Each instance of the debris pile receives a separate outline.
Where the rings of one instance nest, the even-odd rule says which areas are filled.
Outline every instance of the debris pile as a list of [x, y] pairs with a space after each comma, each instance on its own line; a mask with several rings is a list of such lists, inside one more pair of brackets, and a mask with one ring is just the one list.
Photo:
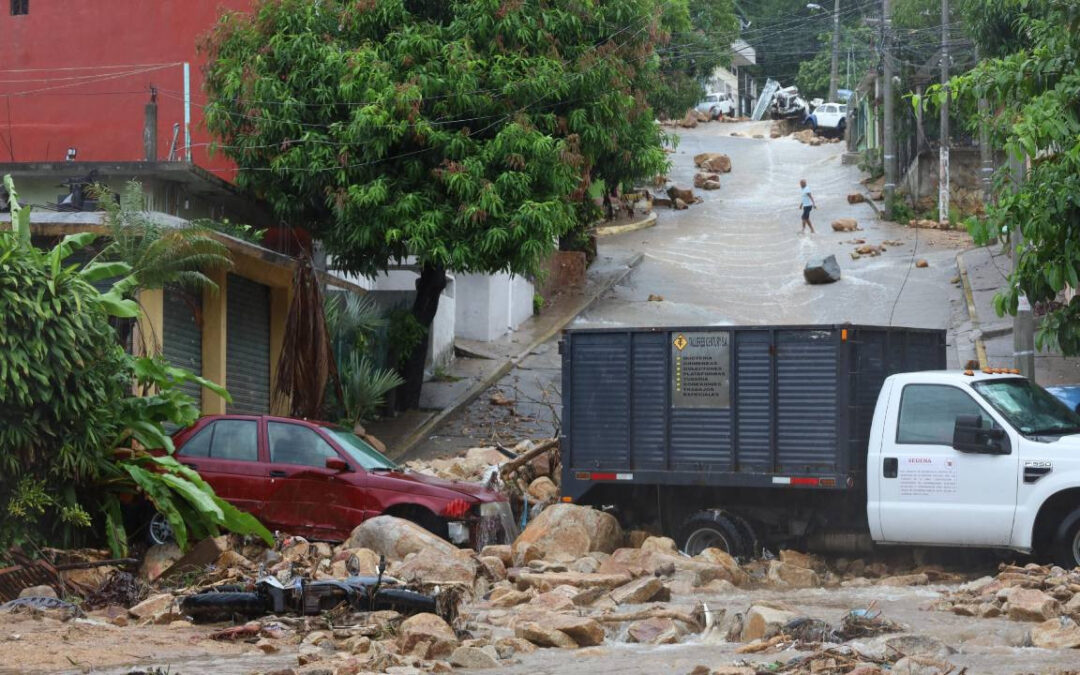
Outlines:
[[987, 576], [964, 584], [936, 606], [959, 615], [988, 618], [1005, 617], [1014, 621], [1035, 623], [1031, 630], [1030, 639], [1033, 646], [1047, 648], [1080, 648], [1080, 567], [1069, 572], [1058, 566], [1043, 566], [1032, 563], [1022, 567], [1002, 564], [996, 577]]

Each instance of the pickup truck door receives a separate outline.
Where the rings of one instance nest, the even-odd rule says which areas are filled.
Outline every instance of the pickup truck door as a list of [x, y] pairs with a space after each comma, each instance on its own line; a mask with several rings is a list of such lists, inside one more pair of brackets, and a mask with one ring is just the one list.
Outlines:
[[984, 427], [1004, 428], [995, 417], [962, 388], [941, 384], [908, 384], [902, 387], [899, 405], [890, 406], [876, 469], [878, 485], [878, 508], [881, 537], [884, 542], [965, 546], [1004, 546], [1010, 543], [1018, 489], [1019, 453], [1015, 442], [1010, 442], [1007, 431], [1004, 443], [1010, 454], [989, 454], [957, 451], [952, 447], [955, 422], [957, 415], [980, 415]]

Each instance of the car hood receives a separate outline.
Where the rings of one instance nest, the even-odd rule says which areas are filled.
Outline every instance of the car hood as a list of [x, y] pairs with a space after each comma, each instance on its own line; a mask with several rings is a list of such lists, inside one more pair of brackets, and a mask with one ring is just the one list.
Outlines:
[[505, 501], [505, 497], [501, 494], [487, 488], [482, 483], [467, 481], [448, 480], [412, 471], [402, 471], [384, 471], [372, 472], [376, 475], [416, 485], [422, 485], [456, 492], [480, 502]]

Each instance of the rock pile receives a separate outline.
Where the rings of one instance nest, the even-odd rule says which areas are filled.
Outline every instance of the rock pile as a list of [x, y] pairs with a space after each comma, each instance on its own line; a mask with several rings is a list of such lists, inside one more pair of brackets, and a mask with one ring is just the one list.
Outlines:
[[1051, 648], [1080, 648], [1080, 571], [1080, 567], [1069, 572], [1058, 566], [1048, 567], [1032, 563], [1025, 566], [1002, 565], [996, 577], [985, 577], [966, 583], [938, 605], [938, 609], [947, 610], [963, 616], [976, 616], [985, 618], [1002, 617], [1015, 621], [1034, 622], [1030, 636], [1031, 643], [1036, 647]]

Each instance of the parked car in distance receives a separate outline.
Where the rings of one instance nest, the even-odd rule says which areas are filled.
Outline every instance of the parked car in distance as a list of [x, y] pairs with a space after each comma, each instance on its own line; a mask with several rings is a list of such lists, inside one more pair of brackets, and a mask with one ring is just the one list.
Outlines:
[[707, 94], [705, 98], [696, 105], [696, 110], [706, 113], [713, 119], [723, 116], [734, 116], [735, 110], [735, 104], [732, 95], [729, 93], [716, 92]]
[[1060, 385], [1058, 386], [1049, 386], [1044, 388], [1049, 392], [1075, 412], [1080, 413], [1080, 385]]
[[[477, 483], [444, 480], [402, 469], [355, 434], [339, 426], [296, 419], [270, 416], [209, 415], [173, 436], [177, 460], [198, 472], [223, 499], [258, 518], [269, 529], [325, 541], [344, 541], [355, 527], [367, 518], [387, 514], [409, 519], [453, 543], [479, 549], [486, 544], [511, 542], [517, 534], [506, 497]], [[167, 524], [159, 514], [151, 523], [151, 540], [168, 539]]]
[[814, 110], [807, 118], [806, 123], [818, 133], [827, 132], [843, 133], [846, 125], [847, 105], [840, 103], [823, 103]]

